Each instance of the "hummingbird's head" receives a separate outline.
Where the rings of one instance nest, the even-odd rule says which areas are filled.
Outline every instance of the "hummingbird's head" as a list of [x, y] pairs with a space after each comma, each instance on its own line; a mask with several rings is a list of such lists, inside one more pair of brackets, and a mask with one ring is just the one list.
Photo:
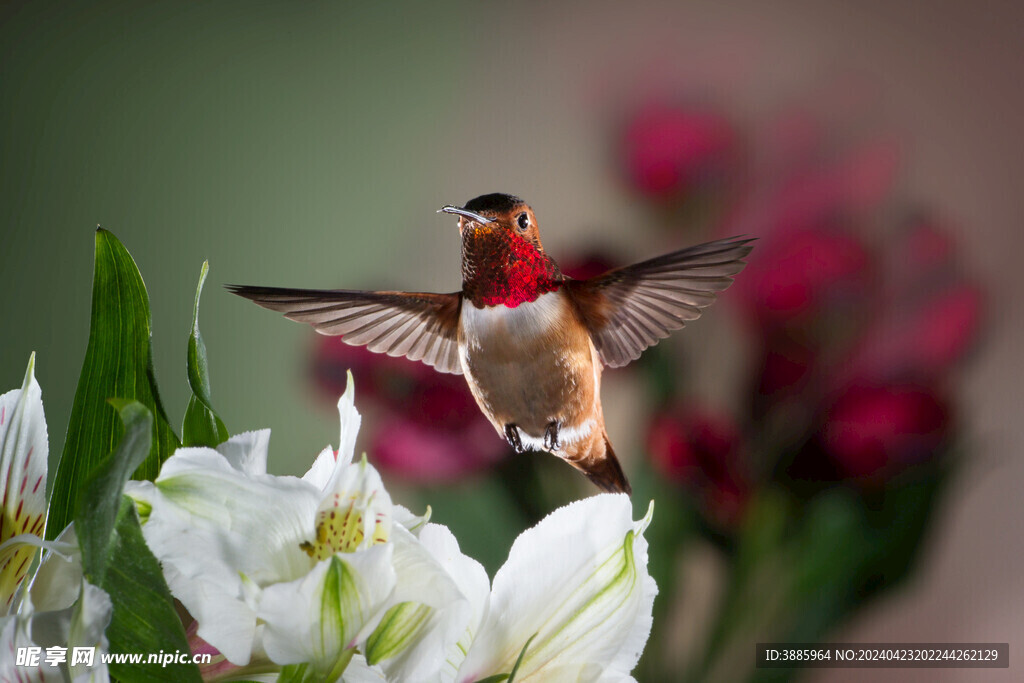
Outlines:
[[446, 206], [439, 211], [459, 216], [459, 227], [462, 240], [462, 258], [463, 290], [473, 303], [479, 306], [501, 304], [513, 307], [525, 301], [533, 301], [542, 293], [556, 289], [562, 280], [556, 264], [544, 253], [534, 212], [523, 200], [509, 194], [493, 193], [473, 198], [464, 207]]
[[535, 215], [531, 207], [521, 199], [512, 195], [496, 193], [478, 196], [466, 203], [464, 207], [445, 206], [438, 211], [459, 215], [460, 234], [465, 235], [466, 231], [482, 229], [489, 231], [499, 229], [532, 243], [538, 251], [543, 252]]

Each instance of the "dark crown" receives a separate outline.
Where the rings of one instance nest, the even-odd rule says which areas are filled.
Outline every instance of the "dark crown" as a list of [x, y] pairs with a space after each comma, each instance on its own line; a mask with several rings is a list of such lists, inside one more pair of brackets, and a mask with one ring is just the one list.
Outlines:
[[484, 211], [491, 211], [497, 213], [503, 213], [511, 211], [524, 203], [521, 199], [512, 195], [497, 193], [492, 193], [479, 196], [467, 202], [464, 208], [469, 211], [480, 213]]

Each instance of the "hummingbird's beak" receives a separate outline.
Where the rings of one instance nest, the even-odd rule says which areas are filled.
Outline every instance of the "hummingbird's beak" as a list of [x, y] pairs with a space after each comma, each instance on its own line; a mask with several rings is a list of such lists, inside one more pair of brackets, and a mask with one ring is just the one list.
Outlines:
[[449, 205], [447, 205], [438, 210], [438, 214], [442, 212], [462, 216], [468, 218], [483, 225], [494, 221], [494, 219], [487, 218], [471, 211], [461, 208]]

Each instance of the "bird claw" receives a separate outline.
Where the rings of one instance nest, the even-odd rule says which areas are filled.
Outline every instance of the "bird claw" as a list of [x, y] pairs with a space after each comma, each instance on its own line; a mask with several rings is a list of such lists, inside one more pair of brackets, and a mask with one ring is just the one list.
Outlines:
[[560, 425], [558, 421], [553, 421], [546, 426], [544, 437], [544, 449], [550, 451], [555, 451], [561, 449], [561, 443], [559, 439], [559, 433]]
[[518, 427], [514, 424], [505, 424], [504, 431], [505, 437], [509, 444], [515, 451], [517, 453], [521, 453], [525, 451], [524, 447], [521, 440]]

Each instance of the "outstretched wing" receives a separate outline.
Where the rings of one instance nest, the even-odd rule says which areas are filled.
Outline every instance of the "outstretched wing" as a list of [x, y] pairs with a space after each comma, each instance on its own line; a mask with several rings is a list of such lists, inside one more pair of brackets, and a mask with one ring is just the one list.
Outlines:
[[457, 328], [461, 294], [415, 293], [384, 291], [314, 290], [228, 285], [229, 291], [253, 301], [263, 307], [280, 312], [290, 319], [311, 324], [318, 332], [328, 335], [341, 335], [343, 342], [356, 346], [366, 346], [370, 351], [422, 361], [441, 372], [458, 374], [462, 372], [458, 356]]
[[588, 280], [569, 280], [565, 283], [581, 314], [604, 364], [611, 367], [623, 366], [639, 357], [642, 351], [701, 315], [702, 309], [714, 302], [717, 293], [727, 288], [746, 264], [742, 259], [750, 253], [754, 239], [730, 238], [699, 245], [667, 254], [636, 264], [613, 270]]

